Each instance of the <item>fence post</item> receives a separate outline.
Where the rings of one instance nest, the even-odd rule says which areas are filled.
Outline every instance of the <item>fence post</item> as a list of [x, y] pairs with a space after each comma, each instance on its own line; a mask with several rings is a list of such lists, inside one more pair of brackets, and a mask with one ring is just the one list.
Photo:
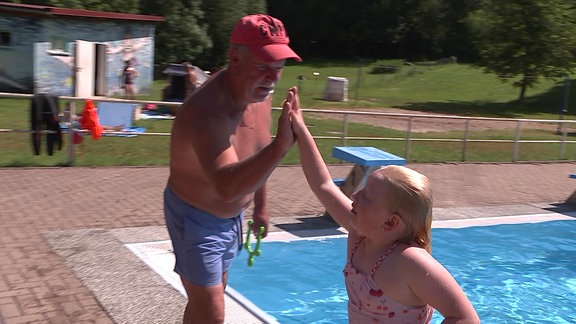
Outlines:
[[513, 155], [512, 162], [516, 162], [518, 154], [520, 137], [521, 136], [522, 122], [523, 121], [519, 120], [517, 122], [516, 133], [514, 141]]
[[466, 161], [467, 151], [467, 143], [470, 125], [470, 119], [466, 119], [464, 135], [463, 142], [462, 152], [461, 161], [464, 162]]
[[407, 132], [406, 137], [405, 156], [406, 161], [410, 161], [411, 141], [411, 137], [412, 121], [413, 117], [409, 115], [408, 119]]
[[[563, 120], [564, 119], [564, 115], [568, 113], [569, 94], [570, 90], [570, 84], [571, 80], [570, 79], [569, 74], [565, 74], [564, 83], [564, 91], [563, 89], [564, 95], [564, 99], [560, 108], [559, 115], [559, 120]], [[560, 134], [561, 132], [561, 127], [564, 125], [561, 123], [558, 124], [557, 133]]]
[[348, 135], [348, 113], [344, 113], [343, 116], [343, 122], [342, 141], [342, 146], [346, 146], [347, 142], [346, 142]]
[[71, 101], [67, 103], [69, 109], [69, 113], [68, 120], [65, 122], [69, 122], [68, 133], [68, 138], [67, 161], [66, 165], [69, 166], [73, 166], [74, 162], [74, 122], [72, 118], [76, 115], [75, 110], [75, 101]]
[[561, 160], [565, 159], [566, 142], [567, 138], [568, 131], [568, 127], [567, 123], [562, 123], [562, 139], [560, 145], [560, 158]]

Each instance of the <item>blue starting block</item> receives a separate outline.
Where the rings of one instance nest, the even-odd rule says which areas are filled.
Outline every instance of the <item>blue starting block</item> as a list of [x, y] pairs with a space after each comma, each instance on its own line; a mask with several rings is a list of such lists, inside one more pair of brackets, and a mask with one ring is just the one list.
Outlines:
[[396, 165], [405, 165], [406, 161], [405, 159], [374, 147], [334, 147], [331, 155], [335, 158], [360, 165], [365, 166], [373, 166]]
[[337, 178], [333, 178], [332, 180], [334, 183], [335, 184], [339, 187], [341, 187], [345, 182], [345, 178], [340, 178], [341, 177]]
[[407, 161], [403, 158], [374, 147], [334, 147], [332, 153], [332, 157], [355, 164], [343, 183], [339, 181], [341, 190], [349, 197], [355, 192], [363, 187], [368, 176], [371, 173], [382, 166], [391, 165], [405, 165]]

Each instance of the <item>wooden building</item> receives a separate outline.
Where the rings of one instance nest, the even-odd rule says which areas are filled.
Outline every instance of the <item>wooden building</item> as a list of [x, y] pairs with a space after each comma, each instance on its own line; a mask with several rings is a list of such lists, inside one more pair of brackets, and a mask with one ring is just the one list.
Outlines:
[[130, 60], [138, 72], [138, 76], [135, 80], [137, 91], [141, 93], [149, 93], [152, 87], [154, 66], [154, 46], [156, 25], [164, 21], [164, 17], [156, 16], [128, 14], [0, 2], [0, 92], [27, 93], [47, 93], [57, 95], [85, 97], [102, 96], [112, 96], [122, 93], [121, 74], [126, 61]]

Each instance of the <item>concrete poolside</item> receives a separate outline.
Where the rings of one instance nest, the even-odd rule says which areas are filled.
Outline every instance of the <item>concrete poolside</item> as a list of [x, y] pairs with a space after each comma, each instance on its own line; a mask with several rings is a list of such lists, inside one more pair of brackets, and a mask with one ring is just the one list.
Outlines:
[[[124, 244], [167, 240], [162, 213], [162, 193], [168, 172], [167, 168], [6, 168], [0, 170], [0, 323], [179, 323], [186, 299], [127, 249]], [[571, 216], [576, 207], [563, 203], [576, 187], [576, 182], [567, 175], [576, 171], [576, 162], [559, 163], [485, 164], [413, 164], [409, 166], [429, 176], [434, 186], [435, 202], [435, 219], [444, 220], [475, 218], [482, 219], [501, 216], [565, 214]], [[328, 234], [337, 231], [335, 224], [321, 215], [323, 210], [310, 191], [298, 166], [281, 166], [273, 173], [269, 182], [269, 210], [273, 231], [287, 231], [307, 235], [322, 230]], [[346, 176], [352, 165], [335, 165], [331, 167], [332, 176]], [[242, 322], [242, 314], [236, 314], [227, 319], [228, 323]]]

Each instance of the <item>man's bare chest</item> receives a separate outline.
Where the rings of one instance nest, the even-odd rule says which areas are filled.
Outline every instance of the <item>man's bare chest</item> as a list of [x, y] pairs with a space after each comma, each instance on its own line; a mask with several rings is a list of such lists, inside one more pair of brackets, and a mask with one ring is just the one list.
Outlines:
[[[266, 134], [263, 137], [262, 130], [255, 128], [257, 127], [251, 128], [239, 125], [235, 133], [231, 135], [230, 141], [240, 159], [244, 159], [254, 154], [267, 144], [265, 141]], [[269, 135], [266, 136], [269, 138]]]

